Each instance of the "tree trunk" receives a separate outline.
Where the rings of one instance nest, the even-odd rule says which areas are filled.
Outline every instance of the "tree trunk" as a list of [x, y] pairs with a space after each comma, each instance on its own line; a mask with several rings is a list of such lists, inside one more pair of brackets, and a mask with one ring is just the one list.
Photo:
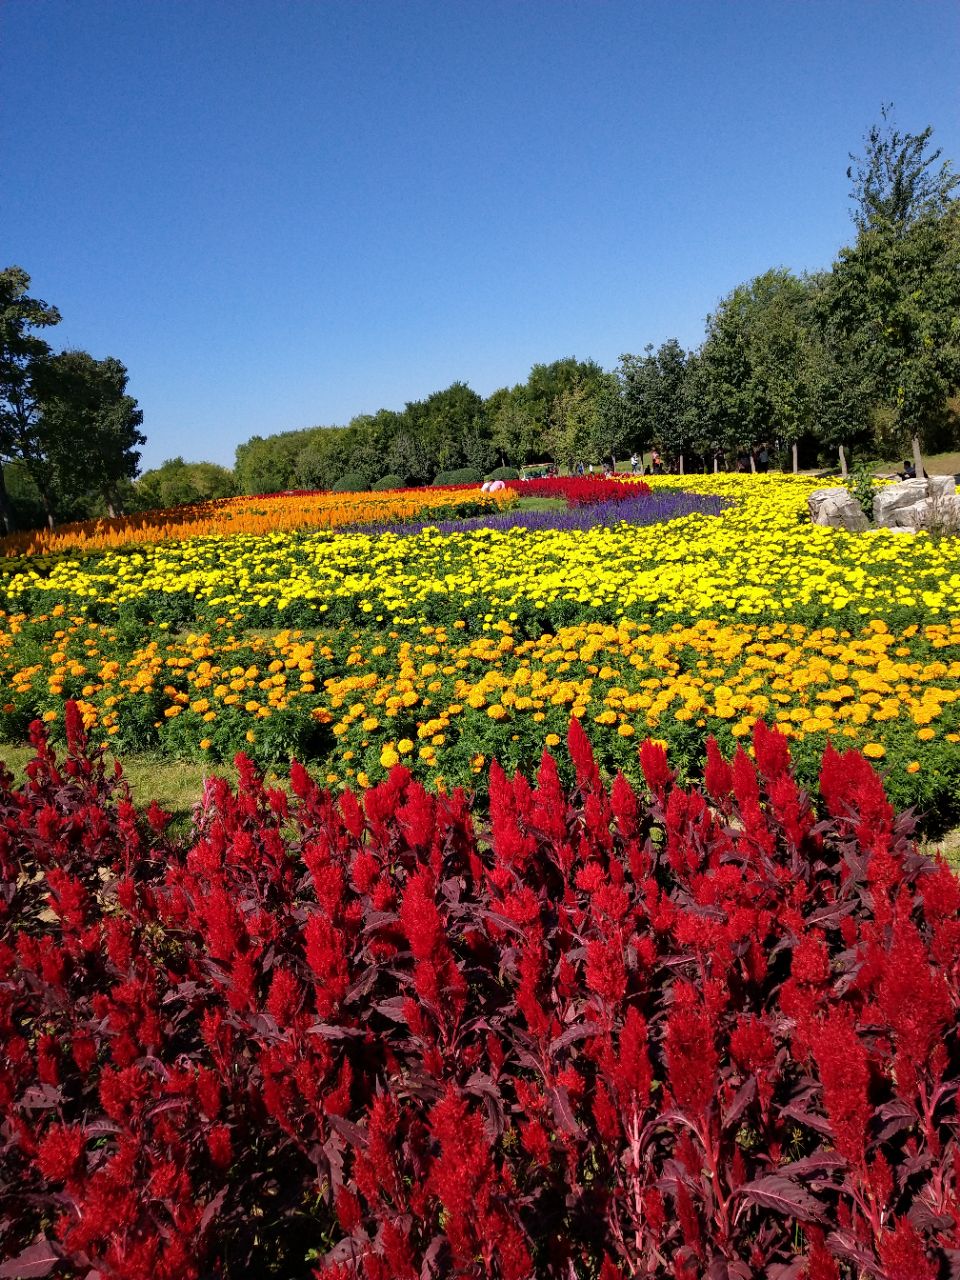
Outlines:
[[679, 455], [679, 474], [682, 475], [684, 474], [684, 460], [683, 455], [681, 452]]
[[848, 476], [848, 468], [846, 455], [844, 446], [840, 445], [839, 448], [839, 457], [841, 469], [841, 475], [845, 480]]
[[792, 447], [792, 456], [793, 474], [798, 474], [798, 447], [796, 442], [793, 442]]
[[37, 485], [47, 519], [47, 525], [52, 531], [55, 527], [55, 512], [53, 503], [50, 495], [45, 486]]
[[713, 463], [713, 468], [714, 474], [718, 474], [719, 470], [718, 458], [714, 454]]
[[915, 434], [912, 438], [912, 443], [914, 464], [917, 478], [924, 478], [926, 474], [923, 464], [919, 439]]
[[756, 462], [755, 455], [751, 449], [750, 458], [750, 469], [752, 474], [756, 474]]
[[12, 506], [10, 502], [4, 479], [2, 466], [0, 466], [0, 518], [2, 518], [5, 532], [9, 533], [13, 531], [16, 523]]

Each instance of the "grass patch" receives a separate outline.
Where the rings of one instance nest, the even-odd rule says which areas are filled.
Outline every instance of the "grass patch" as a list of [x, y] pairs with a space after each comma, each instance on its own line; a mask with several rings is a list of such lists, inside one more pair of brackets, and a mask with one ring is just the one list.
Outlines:
[[[167, 760], [147, 755], [127, 755], [121, 762], [135, 801], [140, 806], [146, 807], [153, 800], [173, 815], [175, 825], [179, 828], [187, 827], [194, 806], [201, 798], [206, 778], [217, 773], [226, 774], [227, 770], [216, 770], [191, 762]], [[3, 744], [0, 748], [0, 760], [10, 769], [19, 784], [26, 778], [25, 767], [35, 754], [32, 747]], [[56, 748], [58, 758], [63, 759], [63, 748]]]
[[[124, 755], [121, 760], [124, 775], [137, 805], [146, 809], [153, 800], [172, 815], [174, 829], [184, 831], [188, 830], [195, 805], [200, 801], [207, 778], [218, 776], [227, 777], [235, 786], [236, 772], [233, 766], [210, 767], [195, 762], [171, 760], [145, 753]], [[0, 760], [13, 774], [18, 785], [26, 780], [26, 765], [36, 756], [33, 748], [28, 745], [0, 744]], [[289, 789], [289, 780], [286, 773], [280, 774], [273, 769], [266, 769], [265, 778], [268, 785]], [[61, 744], [53, 744], [59, 761], [64, 758], [65, 750]], [[106, 759], [111, 766], [114, 758], [109, 752]]]
[[[941, 475], [955, 475], [960, 474], [960, 452], [956, 451], [923, 456], [924, 467], [928, 474]], [[902, 466], [902, 458], [893, 461], [878, 463], [873, 469], [875, 474], [890, 474], [899, 471]]]
[[509, 508], [509, 512], [524, 511], [538, 511], [561, 510], [566, 508], [566, 501], [562, 498], [536, 497], [521, 497], [514, 505]]

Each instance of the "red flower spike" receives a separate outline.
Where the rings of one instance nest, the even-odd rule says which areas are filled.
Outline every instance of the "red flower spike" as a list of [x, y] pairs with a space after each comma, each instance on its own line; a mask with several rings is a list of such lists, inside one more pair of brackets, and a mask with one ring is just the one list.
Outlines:
[[706, 789], [717, 803], [726, 801], [730, 796], [733, 784], [732, 771], [728, 762], [723, 758], [715, 738], [711, 734], [706, 741], [706, 760], [704, 778]]
[[900, 1218], [891, 1231], [884, 1231], [879, 1244], [879, 1252], [885, 1280], [937, 1280], [939, 1269], [928, 1258], [921, 1238], [907, 1218]]
[[651, 791], [658, 797], [662, 796], [667, 786], [673, 783], [675, 774], [669, 768], [666, 752], [663, 745], [647, 738], [639, 747], [639, 758], [644, 777]]

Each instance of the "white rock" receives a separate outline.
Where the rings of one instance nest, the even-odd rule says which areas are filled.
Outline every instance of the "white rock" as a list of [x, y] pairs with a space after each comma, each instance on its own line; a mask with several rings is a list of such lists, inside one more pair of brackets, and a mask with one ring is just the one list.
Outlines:
[[928, 496], [933, 499], [943, 498], [956, 495], [956, 482], [953, 476], [938, 476], [928, 476]]
[[846, 488], [841, 486], [829, 489], [814, 491], [808, 498], [808, 504], [813, 522], [827, 527], [842, 528], [852, 532], [862, 532], [868, 528], [867, 521], [859, 502]]
[[926, 500], [928, 494], [927, 481], [919, 478], [900, 482], [878, 490], [874, 498], [874, 518], [878, 525], [892, 527], [900, 521], [893, 521], [893, 513], [903, 508], [911, 507]]
[[948, 492], [940, 496], [933, 498], [928, 505], [928, 510], [924, 526], [940, 532], [951, 533], [960, 533], [960, 497], [954, 492]]

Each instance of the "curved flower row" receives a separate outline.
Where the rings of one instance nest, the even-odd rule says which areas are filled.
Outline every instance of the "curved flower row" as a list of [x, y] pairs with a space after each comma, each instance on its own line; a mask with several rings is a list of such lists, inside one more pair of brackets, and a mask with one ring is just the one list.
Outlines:
[[[147, 545], [127, 554], [108, 553], [91, 560], [69, 559], [10, 575], [1, 591], [9, 610], [43, 614], [58, 602], [108, 620], [126, 612], [137, 618], [194, 626], [222, 619], [257, 626], [338, 623], [377, 614], [436, 623], [517, 612], [532, 634], [585, 618], [660, 620], [660, 625], [703, 618], [768, 621], [787, 619], [817, 626], [828, 620], [852, 629], [875, 617], [900, 626], [960, 616], [960, 540], [898, 536], [885, 530], [856, 535], [809, 524], [805, 502], [816, 481], [767, 474], [757, 477], [703, 477], [694, 481], [697, 491], [731, 500], [718, 517], [694, 514], [666, 525], [619, 524], [583, 530], [480, 530], [443, 534], [429, 528], [417, 536], [283, 532], [193, 539], [176, 545]], [[655, 481], [658, 494], [694, 485], [689, 476]]]
[[99, 519], [65, 525], [53, 530], [45, 529], [16, 533], [0, 538], [0, 556], [33, 556], [71, 552], [82, 554], [138, 544], [171, 543], [198, 537], [224, 538], [240, 534], [254, 535], [307, 528], [330, 529], [375, 522], [407, 520], [432, 513], [434, 519], [447, 513], [471, 514], [485, 510], [496, 511], [515, 501], [515, 494], [508, 489], [490, 495], [462, 487], [336, 494], [327, 492], [295, 493], [221, 499], [109, 519]]

